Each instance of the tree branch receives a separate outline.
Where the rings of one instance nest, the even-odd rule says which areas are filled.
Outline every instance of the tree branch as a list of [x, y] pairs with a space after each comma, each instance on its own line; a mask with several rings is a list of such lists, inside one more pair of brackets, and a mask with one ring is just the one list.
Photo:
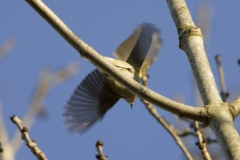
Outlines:
[[214, 77], [211, 70], [206, 54], [204, 48], [202, 35], [200, 29], [197, 29], [193, 21], [189, 11], [186, 4], [184, 0], [167, 0], [168, 6], [175, 24], [178, 31], [179, 37], [179, 47], [183, 50], [184, 50], [187, 55], [188, 58], [199, 89], [201, 94], [201, 96], [205, 105], [212, 103], [219, 103], [221, 102], [221, 98], [218, 92]]
[[231, 106], [227, 103], [222, 103], [222, 101], [218, 91], [208, 60], [204, 49], [202, 35], [199, 28], [198, 30], [193, 22], [190, 14], [184, 0], [167, 0], [168, 6], [178, 31], [180, 44], [179, 47], [185, 51], [187, 55], [197, 83], [206, 109], [209, 115], [210, 119], [210, 126], [220, 145], [225, 155], [226, 159], [232, 160], [239, 159], [240, 155], [240, 141], [238, 132], [237, 132], [233, 122], [234, 114], [229, 106]]
[[234, 116], [234, 120], [240, 113], [240, 96], [235, 99], [234, 100], [234, 101], [230, 103], [231, 108], [229, 109], [231, 109]]
[[162, 96], [143, 86], [134, 80], [127, 78], [125, 74], [119, 71], [119, 69], [114, 66], [106, 60], [92, 48], [85, 43], [74, 34], [55, 14], [40, 0], [25, 0], [53, 27], [70, 45], [71, 45], [80, 53], [83, 58], [85, 58], [106, 72], [114, 78], [120, 83], [131, 91], [138, 96], [159, 107], [179, 116], [199, 121], [206, 123], [208, 120], [207, 114], [205, 108], [195, 107], [188, 106], [174, 101]]
[[27, 128], [22, 126], [21, 120], [16, 116], [12, 116], [14, 117], [11, 117], [12, 122], [17, 125], [18, 128], [22, 135], [22, 139], [26, 142], [27, 146], [31, 149], [32, 153], [39, 159], [37, 160], [47, 160], [46, 156], [45, 155], [37, 146], [36, 142], [30, 139]]
[[200, 129], [199, 130], [199, 126], [198, 122], [195, 121], [194, 123], [194, 127], [195, 133], [197, 136], [199, 142], [196, 143], [201, 151], [202, 155], [204, 159], [205, 160], [211, 160], [210, 154], [209, 153], [207, 149], [206, 142], [203, 137], [203, 135]]
[[100, 140], [98, 140], [96, 144], [96, 147], [99, 154], [96, 155], [97, 160], [108, 160], [108, 157], [104, 155], [103, 150], [102, 146], [103, 148], [103, 142]]
[[[143, 103], [146, 107], [151, 115], [163, 126], [166, 130], [174, 139], [176, 143], [182, 151], [184, 155], [185, 155], [188, 160], [194, 160], [193, 158], [180, 138], [179, 134], [178, 136], [178, 131], [174, 129], [174, 127], [167, 122], [164, 118], [159, 115], [157, 111], [152, 105], [152, 104], [143, 99], [141, 99]], [[142, 82], [144, 86], [148, 87], [147, 83], [148, 81], [148, 76], [144, 75], [142, 78]]]
[[[39, 82], [38, 83], [32, 99], [25, 114], [22, 119], [22, 123], [24, 124], [26, 128], [30, 129], [32, 126], [36, 117], [43, 108], [42, 109], [43, 102], [44, 102], [48, 92], [49, 92], [52, 87], [56, 85], [65, 81], [74, 75], [75, 75], [78, 70], [78, 68], [74, 62], [70, 62], [66, 68], [60, 69], [55, 73], [51, 73], [49, 72], [49, 68], [43, 68], [40, 74]], [[16, 131], [10, 143], [13, 148], [14, 152], [17, 152], [20, 148], [22, 142], [19, 138], [19, 133], [20, 132]]]

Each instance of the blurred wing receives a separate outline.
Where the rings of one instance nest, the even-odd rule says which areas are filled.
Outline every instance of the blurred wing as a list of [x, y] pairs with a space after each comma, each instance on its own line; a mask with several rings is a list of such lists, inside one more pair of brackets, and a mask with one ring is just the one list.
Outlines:
[[119, 97], [114, 95], [106, 82], [105, 78], [104, 77], [101, 72], [97, 69], [93, 71], [81, 82], [81, 83], [74, 92], [67, 104], [64, 108], [64, 114], [63, 112], [64, 121], [65, 125], [70, 132], [72, 132], [76, 131], [80, 133], [82, 133], [88, 129], [90, 127], [98, 120], [99, 120], [105, 115], [106, 111], [110, 109], [119, 99]]
[[159, 34], [159, 30], [153, 24], [147, 23], [143, 23], [143, 24], [139, 26], [129, 38], [122, 43], [114, 53], [115, 58], [120, 60], [125, 61], [132, 65], [139, 74], [140, 79], [144, 73], [145, 74], [147, 70], [150, 66], [156, 59], [156, 56], [159, 50], [161, 45], [161, 41], [158, 35]]
[[133, 49], [136, 44], [140, 34], [141, 30], [141, 26], [139, 26], [133, 33], [130, 37], [120, 44], [120, 45], [117, 49], [113, 54], [116, 59], [124, 61], [127, 61], [128, 58], [133, 50]]

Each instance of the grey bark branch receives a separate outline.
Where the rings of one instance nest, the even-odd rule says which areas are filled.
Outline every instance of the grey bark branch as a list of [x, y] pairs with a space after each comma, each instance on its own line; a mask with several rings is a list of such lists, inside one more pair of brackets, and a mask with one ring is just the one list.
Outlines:
[[234, 101], [230, 103], [230, 107], [232, 111], [232, 112], [234, 115], [233, 114], [234, 118], [235, 119], [240, 113], [240, 96], [238, 97], [234, 100]]
[[186, 4], [184, 0], [167, 0], [168, 6], [170, 10], [173, 19], [177, 28], [179, 36], [179, 47], [183, 50], [184, 50], [187, 55], [188, 58], [199, 89], [202, 98], [205, 105], [208, 104], [221, 102], [221, 99], [217, 89], [216, 83], [209, 64], [204, 48], [203, 39], [200, 29], [197, 29], [192, 19]]
[[[161, 125], [165, 128], [168, 133], [172, 136], [176, 143], [182, 151], [184, 155], [185, 155], [188, 160], [194, 160], [190, 153], [182, 141], [178, 132], [178, 131], [161, 116], [159, 114], [152, 104], [143, 99], [141, 99], [143, 103], [149, 112], [160, 124]], [[147, 77], [146, 75], [142, 77], [142, 82], [144, 86], [148, 87], [148, 75]]]
[[70, 45], [72, 45], [79, 53], [80, 51], [81, 56], [85, 58], [95, 65], [100, 68], [106, 72], [131, 91], [138, 96], [159, 107], [179, 116], [199, 121], [206, 123], [208, 120], [207, 114], [205, 108], [195, 107], [188, 106], [169, 99], [160, 95], [145, 87], [135, 81], [130, 79], [126, 77], [123, 73], [119, 72], [119, 69], [114, 66], [108, 62], [99, 54], [92, 48], [85, 43], [80, 39], [60, 20], [42, 1], [38, 0], [25, 0], [53, 27]]
[[223, 103], [219, 94], [208, 60], [204, 49], [202, 36], [200, 30], [201, 29], [197, 29], [192, 20], [191, 16], [189, 12], [186, 4], [184, 0], [167, 0], [168, 6], [175, 24], [178, 31], [180, 44], [179, 47], [185, 51], [189, 60], [192, 69], [206, 109], [210, 119], [210, 126], [220, 145], [225, 155], [226, 159], [232, 160], [239, 159], [240, 155], [240, 139], [237, 131], [234, 125], [233, 121], [236, 111], [232, 108], [231, 104]]

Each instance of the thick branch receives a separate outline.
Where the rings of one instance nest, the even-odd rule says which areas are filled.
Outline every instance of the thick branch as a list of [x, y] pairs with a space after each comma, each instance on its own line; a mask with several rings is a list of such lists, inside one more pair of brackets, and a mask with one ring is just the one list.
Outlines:
[[210, 126], [220, 145], [225, 155], [226, 159], [232, 160], [239, 159], [240, 155], [240, 139], [233, 122], [234, 117], [231, 109], [227, 103], [222, 103], [209, 63], [204, 49], [202, 36], [200, 30], [196, 28], [193, 22], [190, 14], [184, 0], [167, 0], [168, 6], [172, 15], [172, 17], [178, 30], [179, 37], [180, 43], [180, 48], [184, 50], [188, 57], [190, 63], [204, 103], [210, 118]]
[[234, 101], [230, 103], [230, 105], [232, 108], [232, 112], [234, 116], [234, 120], [240, 113], [240, 96], [238, 97], [234, 100]]
[[81, 56], [85, 58], [91, 62], [95, 65], [103, 70], [116, 79], [120, 83], [126, 87], [131, 91], [138, 96], [159, 107], [179, 116], [199, 121], [206, 123], [207, 119], [207, 114], [204, 108], [195, 107], [188, 106], [174, 101], [160, 95], [143, 86], [132, 79], [127, 78], [123, 73], [119, 72], [119, 69], [114, 66], [108, 62], [99, 54], [92, 48], [85, 43], [80, 39], [60, 20], [42, 1], [38, 0], [25, 0], [53, 27], [69, 44], [70, 44], [79, 52], [81, 53]]
[[[208, 112], [209, 112], [211, 116], [210, 121], [210, 126], [213, 132], [216, 137], [217, 141], [225, 155], [226, 159], [231, 160], [238, 160], [240, 156], [240, 140], [239, 135], [234, 125], [233, 119], [234, 119], [235, 112], [231, 106], [231, 104], [225, 103], [220, 104], [222, 105], [213, 106], [209, 108]], [[219, 106], [219, 110], [215, 109]]]
[[212, 103], [216, 103], [221, 102], [221, 98], [217, 89], [216, 83], [209, 64], [204, 48], [202, 35], [200, 29], [197, 29], [193, 21], [189, 12], [186, 4], [184, 0], [167, 0], [168, 6], [170, 10], [173, 19], [177, 28], [179, 36], [179, 43], [180, 43], [179, 47], [185, 51], [187, 55], [199, 89], [201, 94], [201, 96], [205, 105]]

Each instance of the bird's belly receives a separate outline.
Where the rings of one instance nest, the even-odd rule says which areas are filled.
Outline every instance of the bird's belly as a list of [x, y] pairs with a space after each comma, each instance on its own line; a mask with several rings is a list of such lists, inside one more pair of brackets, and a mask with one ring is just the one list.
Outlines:
[[137, 97], [126, 88], [122, 85], [116, 81], [116, 80], [109, 76], [106, 78], [110, 87], [114, 93], [115, 94], [121, 98], [125, 99], [128, 103], [133, 104]]

